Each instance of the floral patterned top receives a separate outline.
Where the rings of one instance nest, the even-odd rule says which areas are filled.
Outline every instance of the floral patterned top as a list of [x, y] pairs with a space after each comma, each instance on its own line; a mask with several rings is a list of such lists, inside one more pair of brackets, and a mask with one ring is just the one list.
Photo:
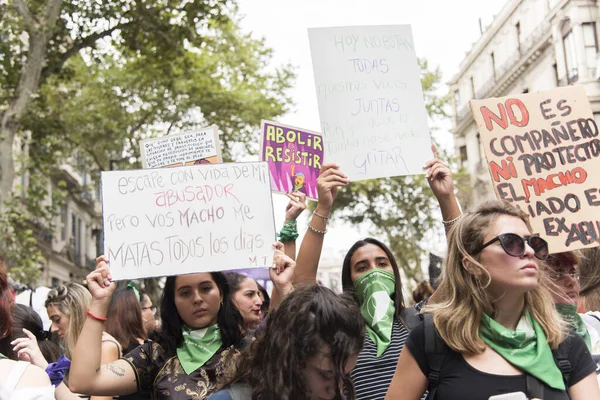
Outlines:
[[157, 400], [170, 399], [176, 400], [191, 399], [198, 400], [205, 399], [222, 388], [229, 378], [234, 373], [236, 360], [240, 353], [239, 349], [233, 346], [220, 349], [206, 364], [189, 375], [185, 373], [176, 355], [169, 358], [162, 347], [156, 342], [147, 341], [123, 357], [132, 367], [135, 373], [139, 392], [144, 391], [152, 393], [152, 398]]

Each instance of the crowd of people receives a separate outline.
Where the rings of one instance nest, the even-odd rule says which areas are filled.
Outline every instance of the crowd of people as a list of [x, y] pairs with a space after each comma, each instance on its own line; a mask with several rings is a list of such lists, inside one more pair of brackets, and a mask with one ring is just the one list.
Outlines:
[[96, 269], [86, 277], [87, 287], [72, 282], [49, 291], [45, 306], [52, 322], [51, 333], [44, 331], [39, 315], [29, 307], [15, 304], [5, 270], [0, 272], [0, 399], [210, 399], [214, 400], [337, 399], [475, 400], [486, 399], [600, 400], [600, 389], [596, 372], [600, 349], [600, 253], [597, 249], [550, 254], [546, 240], [531, 233], [526, 215], [510, 204], [491, 200], [463, 214], [455, 197], [451, 170], [436, 157], [425, 165], [429, 185], [439, 203], [448, 242], [447, 254], [435, 288], [423, 281], [414, 291], [412, 303], [403, 297], [401, 273], [391, 248], [376, 238], [366, 238], [351, 245], [341, 267], [342, 294], [337, 294], [317, 283], [317, 273], [327, 227], [339, 189], [351, 183], [336, 164], [324, 164], [318, 180], [318, 201], [296, 255], [297, 217], [307, 208], [304, 194], [292, 192], [279, 242], [274, 244], [274, 262], [269, 271], [273, 287], [271, 297], [253, 278], [231, 272], [203, 272], [166, 278], [157, 314], [150, 298], [132, 283], [111, 280], [110, 260], [100, 255]]

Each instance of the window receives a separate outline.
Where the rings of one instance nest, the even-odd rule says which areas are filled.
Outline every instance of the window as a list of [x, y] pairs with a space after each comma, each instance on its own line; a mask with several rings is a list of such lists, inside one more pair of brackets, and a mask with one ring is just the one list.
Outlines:
[[68, 224], [68, 210], [66, 205], [62, 205], [61, 208], [61, 240], [63, 241], [67, 240]]
[[82, 230], [83, 226], [82, 221], [75, 213], [72, 213], [72, 227], [71, 231], [72, 235], [72, 240], [74, 247], [74, 262], [78, 264], [82, 264], [82, 252], [83, 248], [82, 237]]
[[459, 150], [460, 154], [460, 157], [461, 167], [466, 167], [467, 161], [468, 161], [467, 148], [466, 146], [461, 146]]
[[516, 30], [517, 44], [517, 48], [520, 54], [521, 50], [521, 31], [520, 22], [517, 22], [515, 26]]
[[491, 58], [492, 74], [495, 82], [496, 78], [496, 73], [495, 56], [493, 51], [491, 54]]
[[573, 33], [571, 29], [563, 38], [563, 42], [565, 57], [565, 62], [567, 73], [568, 83], [576, 82], [578, 77], [577, 62], [577, 54], [575, 45], [575, 41]]
[[459, 107], [461, 103], [460, 102], [460, 94], [459, 90], [455, 90], [454, 93], [454, 102], [457, 109]]
[[475, 99], [475, 91], [474, 78], [472, 77], [470, 77], [470, 84], [472, 96], [473, 99]]
[[594, 112], [594, 118], [597, 126], [600, 126], [600, 112]]
[[54, 288], [58, 287], [60, 284], [60, 280], [56, 277], [52, 277], [51, 280], [51, 287]]
[[582, 26], [583, 32], [584, 50], [586, 62], [587, 69], [595, 69], [596, 65], [596, 55], [598, 51], [596, 31], [595, 30], [595, 22], [590, 22], [588, 23], [583, 23]]

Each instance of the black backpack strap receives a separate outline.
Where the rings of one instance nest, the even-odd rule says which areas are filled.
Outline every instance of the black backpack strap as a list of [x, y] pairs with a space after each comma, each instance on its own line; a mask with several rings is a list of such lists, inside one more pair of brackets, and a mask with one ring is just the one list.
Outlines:
[[[571, 370], [571, 364], [569, 358], [569, 354], [571, 346], [571, 337], [569, 335], [558, 347], [557, 349], [553, 351], [556, 363], [562, 374], [565, 385], [568, 388]], [[577, 334], [570, 331], [570, 335]]]
[[400, 313], [400, 318], [406, 327], [410, 332], [421, 320], [418, 311], [412, 306], [408, 306], [403, 309]]
[[434, 400], [439, 382], [441, 368], [444, 362], [446, 357], [450, 350], [438, 333], [433, 322], [433, 314], [424, 314], [423, 318], [425, 338], [425, 353], [429, 364], [428, 385], [428, 393], [427, 400]]
[[526, 378], [527, 394], [527, 398], [532, 399], [544, 399], [544, 384], [535, 377], [531, 375], [527, 374]]

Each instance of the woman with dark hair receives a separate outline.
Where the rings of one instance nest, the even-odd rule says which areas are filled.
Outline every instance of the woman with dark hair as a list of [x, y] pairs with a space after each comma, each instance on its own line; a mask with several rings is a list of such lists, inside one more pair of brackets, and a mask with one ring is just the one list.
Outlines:
[[140, 303], [135, 293], [134, 287], [126, 286], [116, 290], [112, 297], [109, 309], [108, 318], [105, 324], [105, 331], [115, 338], [119, 342], [123, 349], [123, 354], [127, 354], [144, 342], [147, 337], [142, 320], [142, 315]]
[[[31, 359], [31, 352], [26, 348], [13, 355], [24, 361], [28, 361], [45, 369], [48, 363], [56, 362], [61, 354], [59, 346], [55, 343], [49, 340], [49, 332], [43, 330], [43, 323], [41, 318], [38, 313], [31, 308], [21, 304], [14, 304], [12, 312], [13, 321], [12, 338], [11, 346], [17, 344], [17, 339], [29, 340], [32, 335], [35, 339], [36, 343], [43, 358], [46, 364], [38, 365], [35, 361]], [[10, 351], [14, 351], [11, 347]]]
[[258, 285], [255, 280], [245, 275], [233, 272], [230, 272], [225, 274], [230, 290], [232, 300], [242, 316], [243, 320], [243, 331], [246, 332], [256, 330], [262, 320], [262, 316], [261, 309], [263, 302], [260, 296]]
[[[55, 390], [51, 385], [47, 374], [40, 368], [27, 362], [10, 359], [4, 354], [0, 352], [0, 399], [5, 400], [26, 400], [30, 399], [43, 400], [49, 400], [54, 399]], [[13, 297], [8, 284], [8, 279], [0, 263], [0, 348], [7, 352], [12, 347], [10, 343], [13, 330], [13, 321], [12, 317]]]
[[337, 295], [329, 289], [318, 285], [312, 285], [299, 288], [286, 296], [278, 307], [273, 310], [265, 323], [263, 332], [241, 356], [238, 368], [230, 386], [213, 396], [210, 400], [230, 400], [236, 398], [265, 400], [354, 399], [354, 392], [349, 373], [354, 366], [364, 341], [364, 324], [362, 319], [354, 317], [358, 312], [355, 302], [349, 295]]
[[[356, 366], [351, 373], [358, 399], [380, 399], [384, 397], [395, 371], [398, 358], [408, 336], [407, 317], [416, 312], [412, 308], [405, 310], [405, 303], [402, 293], [402, 285], [398, 265], [390, 249], [384, 243], [372, 238], [357, 241], [346, 254], [342, 268], [342, 284], [344, 292], [354, 293], [359, 304], [361, 313], [366, 323], [367, 335]], [[301, 245], [297, 260], [300, 267], [296, 272], [295, 283], [316, 283], [317, 271], [327, 225], [338, 190], [348, 185], [349, 181], [336, 164], [324, 164], [318, 179], [318, 202]], [[438, 158], [433, 146], [435, 158], [426, 164], [428, 182], [441, 207], [444, 225], [448, 227], [457, 221], [461, 214], [454, 192], [454, 187], [451, 172]]]
[[220, 388], [226, 380], [226, 374], [233, 369], [235, 360], [245, 343], [240, 328], [243, 323], [240, 313], [231, 301], [228, 284], [224, 275], [218, 272], [202, 273], [167, 277], [161, 301], [162, 328], [157, 333], [155, 342], [147, 342], [135, 349], [120, 360], [102, 365], [100, 355], [100, 341], [103, 325], [107, 318], [110, 301], [117, 284], [110, 282], [111, 277], [108, 267], [108, 261], [104, 256], [97, 258], [97, 269], [88, 275], [87, 282], [93, 298], [85, 324], [74, 350], [70, 384], [75, 390], [96, 395], [125, 395], [140, 391], [150, 391], [154, 399], [204, 399]]

